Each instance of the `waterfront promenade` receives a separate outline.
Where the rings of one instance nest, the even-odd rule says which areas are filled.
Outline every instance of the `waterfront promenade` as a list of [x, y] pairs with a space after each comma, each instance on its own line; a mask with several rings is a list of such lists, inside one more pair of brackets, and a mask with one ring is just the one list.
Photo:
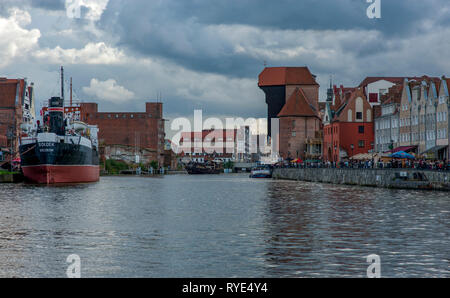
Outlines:
[[273, 174], [275, 179], [313, 182], [376, 187], [403, 189], [422, 189], [450, 191], [450, 171], [425, 170], [408, 168], [389, 169], [371, 168], [275, 168]]

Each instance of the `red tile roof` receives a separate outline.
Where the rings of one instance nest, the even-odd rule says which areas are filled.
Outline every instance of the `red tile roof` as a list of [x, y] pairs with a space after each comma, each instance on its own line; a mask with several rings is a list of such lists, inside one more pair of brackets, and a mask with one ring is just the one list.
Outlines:
[[359, 87], [363, 87], [375, 82], [382, 80], [385, 80], [396, 84], [400, 84], [404, 81], [405, 77], [366, 77], [361, 83], [359, 86]]
[[259, 76], [259, 81], [258, 86], [272, 86], [295, 85], [318, 85], [315, 79], [315, 76], [313, 76], [307, 67], [268, 67], [263, 70]]
[[297, 88], [294, 92], [290, 97], [278, 115], [278, 117], [318, 117], [317, 113], [314, 108], [310, 105], [306, 99], [306, 96], [301, 88]]

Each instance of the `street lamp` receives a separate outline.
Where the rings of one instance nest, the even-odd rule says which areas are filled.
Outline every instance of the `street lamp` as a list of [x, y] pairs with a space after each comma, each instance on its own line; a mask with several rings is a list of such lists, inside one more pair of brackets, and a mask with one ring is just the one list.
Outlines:
[[337, 147], [335, 144], [334, 149], [334, 156], [335, 158], [334, 157], [336, 163], [337, 161]]
[[352, 152], [351, 160], [352, 159], [353, 161], [353, 159], [354, 145], [352, 144], [350, 145]]

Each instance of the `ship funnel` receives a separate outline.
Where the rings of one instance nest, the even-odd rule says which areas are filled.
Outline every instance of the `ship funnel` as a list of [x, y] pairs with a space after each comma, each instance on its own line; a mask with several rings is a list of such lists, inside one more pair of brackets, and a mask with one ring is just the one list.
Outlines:
[[49, 99], [49, 105], [48, 110], [50, 119], [49, 120], [50, 132], [54, 133], [61, 136], [65, 135], [64, 111], [64, 101], [62, 98], [58, 97], [53, 97]]

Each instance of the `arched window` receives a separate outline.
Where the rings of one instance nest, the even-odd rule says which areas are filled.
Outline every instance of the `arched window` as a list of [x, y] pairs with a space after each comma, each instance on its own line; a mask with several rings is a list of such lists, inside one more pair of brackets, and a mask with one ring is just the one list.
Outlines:
[[367, 109], [366, 114], [366, 122], [370, 122], [372, 121], [371, 117], [372, 119], [371, 114], [371, 110], [369, 109]]
[[353, 120], [352, 119], [353, 113], [352, 109], [349, 109], [348, 111], [348, 115], [347, 119], [348, 117], [348, 122], [352, 122]]

